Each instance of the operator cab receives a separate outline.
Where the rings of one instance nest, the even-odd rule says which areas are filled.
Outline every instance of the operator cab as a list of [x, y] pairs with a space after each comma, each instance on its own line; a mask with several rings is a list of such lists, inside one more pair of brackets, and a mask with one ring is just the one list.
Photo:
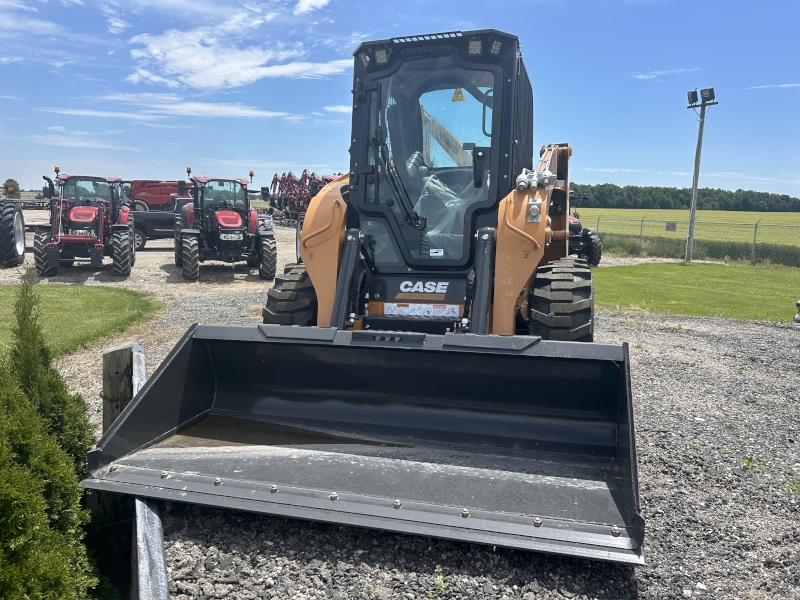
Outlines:
[[110, 202], [112, 192], [111, 187], [107, 180], [103, 178], [89, 177], [73, 177], [59, 176], [60, 192], [60, 197], [64, 200], [69, 200], [72, 206], [95, 206], [100, 200]]
[[474, 246], [471, 233], [484, 226], [496, 226], [497, 202], [512, 189], [511, 173], [532, 167], [532, 93], [515, 37], [492, 30], [393, 39], [363, 44], [356, 51], [351, 169], [350, 208], [357, 207], [367, 259], [378, 271], [464, 269], [474, 260]]

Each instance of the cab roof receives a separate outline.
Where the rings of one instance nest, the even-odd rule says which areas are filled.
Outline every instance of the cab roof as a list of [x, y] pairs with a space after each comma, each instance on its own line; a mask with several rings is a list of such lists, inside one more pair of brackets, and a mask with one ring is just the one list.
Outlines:
[[202, 184], [205, 184], [212, 181], [225, 181], [236, 182], [246, 186], [250, 183], [246, 178], [238, 178], [216, 177], [197, 176], [193, 176], [190, 180], [196, 181]]

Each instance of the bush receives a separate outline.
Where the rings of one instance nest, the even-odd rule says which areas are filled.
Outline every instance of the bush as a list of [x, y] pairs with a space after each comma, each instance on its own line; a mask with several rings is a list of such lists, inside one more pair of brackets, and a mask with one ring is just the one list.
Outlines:
[[16, 323], [12, 328], [11, 362], [23, 391], [36, 409], [45, 419], [49, 431], [57, 440], [62, 449], [71, 457], [79, 478], [86, 477], [86, 454], [94, 444], [93, 433], [86, 414], [86, 406], [81, 396], [70, 394], [60, 374], [52, 367], [50, 351], [45, 341], [39, 318], [39, 298], [34, 289], [35, 270], [29, 269], [25, 274], [17, 292], [14, 310]]
[[59, 373], [50, 365], [50, 356], [38, 319], [38, 298], [33, 289], [33, 274], [29, 270], [18, 290], [15, 308], [16, 323], [11, 351], [0, 359], [0, 598], [84, 598], [98, 582], [82, 541], [89, 514], [81, 506], [82, 491], [78, 485], [77, 469], [83, 472], [86, 452], [93, 443], [85, 408], [79, 396], [69, 395]]

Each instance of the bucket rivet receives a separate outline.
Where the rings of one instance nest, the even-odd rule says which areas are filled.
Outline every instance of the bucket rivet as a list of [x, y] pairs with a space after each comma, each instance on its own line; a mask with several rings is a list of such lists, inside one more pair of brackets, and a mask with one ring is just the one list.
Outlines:
[[461, 512], [461, 516], [464, 518], [468, 518], [470, 516], [470, 512], [467, 508], [463, 508]]
[[543, 523], [542, 519], [538, 517], [536, 517], [535, 519], [534, 517], [533, 523], [535, 527], [541, 527]]
[[161, 476], [162, 479], [166, 479], [168, 477], [168, 473], [166, 471], [162, 471], [160, 476]]
[[335, 492], [332, 492], [330, 495], [330, 499], [333, 500], [337, 500], [338, 496], [339, 495]]
[[393, 504], [393, 506], [396, 510], [397, 509], [401, 508], [402, 504], [400, 500], [398, 499], [396, 499]]
[[222, 481], [220, 478], [215, 478], [214, 481], [214, 485], [219, 486], [217, 485], [221, 485]]
[[112, 472], [117, 471], [118, 468], [117, 465], [113, 464], [111, 466], [110, 464], [109, 470]]
[[619, 537], [621, 533], [621, 529], [619, 527], [615, 526], [614, 525], [611, 529], [611, 532], [612, 536], [617, 537]]
[[276, 485], [272, 485], [270, 489], [271, 494], [272, 493], [274, 493], [278, 492], [278, 488]]

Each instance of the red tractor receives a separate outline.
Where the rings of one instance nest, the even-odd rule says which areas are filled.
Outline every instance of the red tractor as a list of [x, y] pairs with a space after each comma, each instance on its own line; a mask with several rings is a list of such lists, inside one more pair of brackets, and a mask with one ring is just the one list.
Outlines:
[[53, 276], [58, 274], [60, 267], [72, 267], [76, 259], [89, 259], [91, 267], [102, 267], [104, 257], [111, 257], [113, 261], [113, 274], [127, 278], [135, 261], [134, 232], [134, 221], [128, 206], [124, 204], [120, 188], [121, 179], [86, 176], [72, 176], [61, 174], [59, 168], [55, 167], [55, 182], [45, 175], [50, 201], [50, 225], [39, 225], [35, 231], [34, 244], [34, 255], [37, 272], [42, 276]]
[[[269, 280], [275, 277], [277, 262], [277, 248], [274, 233], [267, 220], [259, 220], [255, 209], [250, 206], [246, 179], [219, 178], [191, 176], [191, 169], [187, 168], [191, 186], [186, 182], [178, 182], [179, 197], [190, 192], [193, 202], [185, 204], [175, 216], [175, 264], [182, 268], [184, 279], [193, 280], [199, 278], [199, 263], [208, 260], [216, 260], [228, 262], [246, 261], [249, 266], [258, 268], [261, 279]], [[250, 181], [254, 174], [250, 170]]]

